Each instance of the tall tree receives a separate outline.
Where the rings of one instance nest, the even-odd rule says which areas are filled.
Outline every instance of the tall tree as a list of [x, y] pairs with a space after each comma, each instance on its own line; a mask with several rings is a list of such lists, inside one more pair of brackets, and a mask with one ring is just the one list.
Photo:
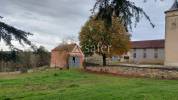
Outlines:
[[130, 36], [126, 31], [123, 25], [123, 24], [120, 23], [118, 18], [116, 17], [112, 17], [112, 26], [108, 28], [105, 24], [104, 21], [100, 20], [95, 20], [95, 18], [92, 18], [88, 21], [86, 23], [81, 30], [79, 38], [80, 40], [80, 44], [85, 55], [90, 55], [90, 56], [96, 53], [102, 56], [103, 58], [103, 66], [107, 65], [106, 64], [106, 59], [108, 56], [115, 55], [121, 55], [129, 50], [130, 46]]
[[131, 29], [132, 29], [133, 22], [134, 23], [136, 27], [136, 25], [140, 20], [143, 15], [150, 23], [153, 28], [154, 26], [154, 25], [151, 21], [149, 17], [142, 8], [136, 6], [135, 3], [130, 0], [96, 0], [96, 2], [93, 8], [93, 14], [97, 13], [97, 15], [96, 19], [101, 19], [105, 21], [105, 24], [106, 22], [108, 26], [111, 26], [112, 22], [112, 16], [114, 15], [120, 18], [120, 19], [124, 24], [124, 25], [126, 28], [126, 30]]
[[[34, 47], [31, 42], [28, 38], [29, 35], [33, 35], [31, 33], [20, 30], [12, 26], [8, 25], [3, 22], [0, 21], [0, 41], [3, 40], [6, 44], [8, 46], [12, 49], [16, 49], [12, 43], [13, 39], [14, 40], [18, 41], [21, 45], [26, 44], [32, 46], [30, 47]], [[4, 18], [0, 16], [0, 19]]]
[[50, 57], [50, 53], [44, 48], [46, 47], [40, 46], [35, 52], [36, 55], [38, 55], [38, 66], [36, 67], [46, 66], [44, 65], [49, 65]]

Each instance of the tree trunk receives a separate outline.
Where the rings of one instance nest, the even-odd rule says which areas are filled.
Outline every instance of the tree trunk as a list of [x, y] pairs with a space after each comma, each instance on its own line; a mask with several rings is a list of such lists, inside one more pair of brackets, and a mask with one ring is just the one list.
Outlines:
[[103, 60], [103, 66], [106, 66], [106, 54], [102, 54]]

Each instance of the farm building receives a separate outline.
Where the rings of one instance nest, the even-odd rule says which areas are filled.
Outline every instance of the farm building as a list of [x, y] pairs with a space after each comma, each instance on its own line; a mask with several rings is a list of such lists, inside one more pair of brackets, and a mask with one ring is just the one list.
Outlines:
[[82, 66], [84, 59], [84, 55], [80, 48], [77, 44], [63, 44], [61, 45], [60, 45], [55, 48], [51, 51], [51, 67], [66, 68], [78, 67], [82, 67]]
[[164, 62], [164, 57], [165, 53], [164, 55], [165, 49], [165, 40], [163, 39], [161, 40], [149, 40], [139, 41], [135, 41], [131, 42], [132, 46], [131, 44], [132, 47], [129, 53], [128, 52], [129, 57], [129, 61], [131, 62], [138, 63], [153, 64], [163, 64]]

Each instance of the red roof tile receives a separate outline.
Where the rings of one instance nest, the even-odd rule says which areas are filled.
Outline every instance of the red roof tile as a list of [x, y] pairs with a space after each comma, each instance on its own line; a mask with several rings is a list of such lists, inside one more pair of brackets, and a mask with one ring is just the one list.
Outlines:
[[52, 50], [53, 51], [64, 51], [71, 52], [77, 44], [73, 43], [71, 44], [61, 44]]
[[135, 49], [141, 49], [154, 48], [164, 48], [165, 46], [165, 40], [161, 39], [163, 40], [151, 40], [137, 41], [132, 41], [131, 44], [132, 47], [130, 48]]

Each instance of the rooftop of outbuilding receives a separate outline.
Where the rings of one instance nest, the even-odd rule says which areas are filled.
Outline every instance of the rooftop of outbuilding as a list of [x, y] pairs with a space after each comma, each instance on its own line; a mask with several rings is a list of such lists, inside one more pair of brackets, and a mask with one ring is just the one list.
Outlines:
[[165, 40], [163, 39], [159, 39], [161, 40], [151, 40], [137, 41], [132, 41], [131, 44], [131, 48], [134, 49], [142, 49], [155, 48], [164, 48], [165, 46]]
[[54, 48], [52, 51], [61, 51], [72, 52], [72, 51], [75, 47], [76, 46], [78, 45], [74, 43], [70, 44], [61, 44]]

